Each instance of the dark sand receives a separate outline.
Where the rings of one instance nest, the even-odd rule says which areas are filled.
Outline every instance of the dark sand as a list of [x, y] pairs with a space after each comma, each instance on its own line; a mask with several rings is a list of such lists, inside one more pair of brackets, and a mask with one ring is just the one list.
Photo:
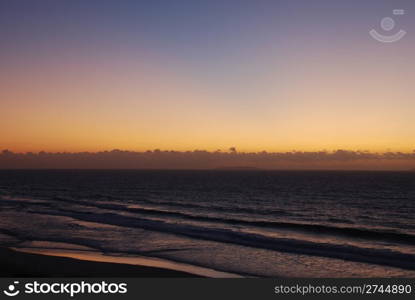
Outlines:
[[100, 262], [81, 260], [64, 257], [60, 257], [37, 254], [25, 253], [5, 248], [0, 248], [0, 276], [3, 277], [155, 277], [159, 278], [168, 277], [200, 277], [196, 275], [184, 272], [154, 267], [140, 266], [134, 265]]

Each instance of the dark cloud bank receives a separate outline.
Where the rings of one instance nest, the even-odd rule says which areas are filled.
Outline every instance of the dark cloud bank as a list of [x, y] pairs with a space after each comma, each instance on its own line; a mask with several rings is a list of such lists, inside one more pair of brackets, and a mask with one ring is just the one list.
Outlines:
[[317, 170], [321, 169], [342, 170], [415, 170], [415, 150], [411, 153], [392, 152], [378, 153], [362, 151], [351, 151], [339, 150], [332, 152], [321, 151], [315, 152], [264, 152], [250, 153], [238, 152], [232, 147], [229, 152], [211, 152], [198, 150], [181, 152], [177, 151], [162, 151], [158, 150], [142, 152], [136, 152], [116, 150], [96, 152], [62, 153], [50, 153], [46, 152], [32, 153], [15, 153], [4, 149], [0, 154], [0, 169], [29, 169], [33, 168], [50, 169], [214, 169], [219, 168], [228, 169], [244, 169], [257, 168], [262, 169]]

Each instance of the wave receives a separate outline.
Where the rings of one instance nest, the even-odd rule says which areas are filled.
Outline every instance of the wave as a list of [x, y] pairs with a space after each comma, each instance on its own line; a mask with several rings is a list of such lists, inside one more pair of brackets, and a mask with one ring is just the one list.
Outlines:
[[[147, 199], [139, 199], [144, 203], [152, 205], [166, 205], [170, 207], [175, 207], [195, 209], [199, 209], [216, 210], [226, 212], [235, 213], [235, 211], [242, 213], [252, 214], [267, 215], [273, 216], [274, 215], [286, 216], [303, 215], [299, 214], [290, 212], [280, 209], [271, 208], [266, 210], [255, 207], [256, 208], [238, 206], [232, 208], [220, 205], [213, 204], [211, 203], [207, 204], [189, 203], [185, 203], [169, 201], [158, 201]], [[60, 197], [55, 196], [52, 200], [65, 201], [67, 202], [72, 201], [79, 201], [85, 203], [80, 200], [71, 199]], [[86, 198], [86, 201], [90, 200], [90, 198]], [[117, 200], [115, 197], [113, 200]], [[126, 206], [120, 205], [124, 207]]]
[[[402, 253], [395, 251], [384, 249], [380, 249], [364, 248], [346, 245], [338, 245], [284, 238], [277, 238], [256, 234], [236, 231], [228, 229], [211, 228], [167, 222], [159, 220], [151, 220], [142, 218], [123, 216], [113, 213], [98, 213], [80, 212], [68, 210], [62, 210], [48, 212], [49, 215], [64, 216], [73, 218], [78, 220], [109, 224], [124, 227], [137, 228], [181, 235], [197, 239], [201, 239], [252, 247], [291, 253], [333, 258], [388, 266], [411, 270], [415, 270], [415, 255]], [[42, 214], [34, 211], [28, 213], [38, 214]]]
[[[170, 211], [164, 209], [148, 208], [144, 207], [136, 208], [128, 207], [122, 204], [110, 203], [101, 203], [93, 202], [87, 203], [81, 200], [57, 198], [61, 201], [75, 204], [90, 207], [142, 214], [149, 216], [153, 216], [172, 217], [198, 221], [202, 221], [214, 223], [219, 223], [231, 225], [252, 226], [257, 227], [275, 229], [282, 229], [300, 231], [305, 233], [324, 234], [353, 238], [360, 238], [370, 240], [393, 242], [410, 245], [415, 245], [415, 235], [383, 229], [373, 229], [354, 227], [341, 227], [318, 224], [287, 222], [279, 221], [250, 220], [238, 218], [207, 216], [206, 215], [194, 214], [186, 212]], [[54, 207], [53, 203], [41, 201], [31, 201], [29, 205], [44, 205], [48, 207]], [[20, 200], [5, 200], [12, 203]]]

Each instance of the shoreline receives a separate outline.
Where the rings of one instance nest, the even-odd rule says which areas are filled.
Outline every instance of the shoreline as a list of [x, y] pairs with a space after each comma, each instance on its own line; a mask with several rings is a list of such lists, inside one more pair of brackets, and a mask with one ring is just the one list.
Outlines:
[[22, 248], [8, 248], [0, 247], [0, 277], [119, 277], [164, 278], [200, 277], [231, 278], [235, 278], [237, 274], [230, 274], [209, 269], [155, 258], [149, 258], [141, 256], [110, 256], [99, 253], [64, 250], [48, 249]]

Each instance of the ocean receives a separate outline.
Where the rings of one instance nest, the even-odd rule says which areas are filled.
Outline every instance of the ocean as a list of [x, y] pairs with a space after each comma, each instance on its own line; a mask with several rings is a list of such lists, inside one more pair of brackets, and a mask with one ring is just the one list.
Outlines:
[[151, 257], [248, 277], [415, 277], [415, 172], [323, 171], [204, 170], [199, 171], [151, 170], [1, 170], [0, 175], [0, 246], [20, 248], [74, 250], [114, 257]]

